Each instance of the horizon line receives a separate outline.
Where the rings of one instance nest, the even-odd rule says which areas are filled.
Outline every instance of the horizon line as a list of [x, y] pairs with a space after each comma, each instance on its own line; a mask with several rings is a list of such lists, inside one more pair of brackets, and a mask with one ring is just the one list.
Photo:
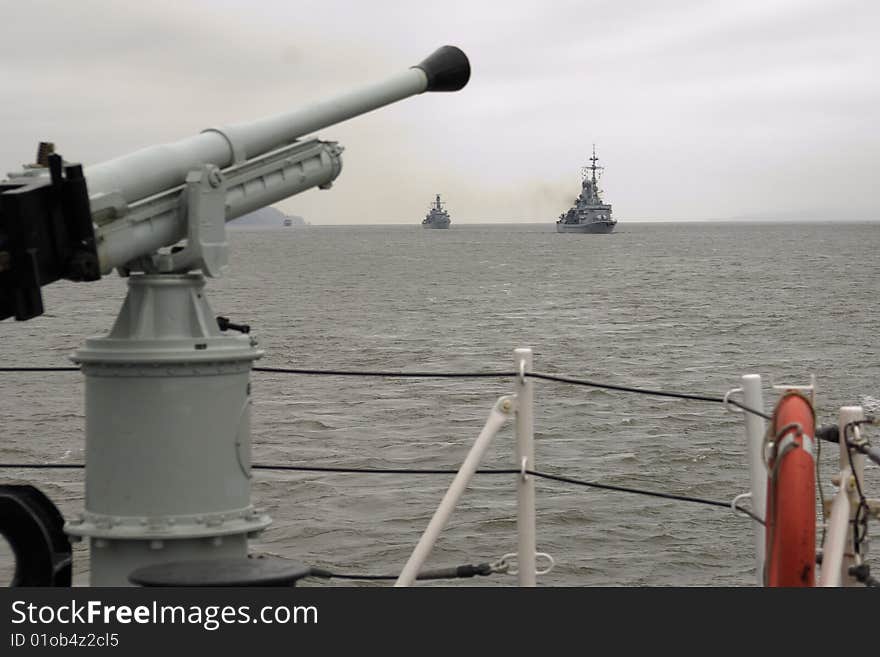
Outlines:
[[[880, 222], [880, 217], [874, 218], [868, 218], [838, 219], [834, 220], [817, 218], [771, 218], [761, 219], [728, 217], [726, 218], [691, 219], [657, 219], [635, 218], [623, 220], [618, 220], [618, 226], [627, 223], [770, 223], [823, 223], [844, 224], [873, 223]], [[304, 224], [296, 224], [292, 226], [277, 225], [278, 228], [305, 228], [311, 226], [343, 226], [347, 227], [358, 226], [420, 226], [420, 223], [404, 222], [331, 223], [323, 223], [311, 221]], [[488, 225], [555, 225], [556, 221], [490, 220], [484, 221], [454, 221], [451, 225], [483, 226]], [[274, 228], [277, 224], [235, 224], [235, 220], [231, 220], [227, 225], [239, 228]]]

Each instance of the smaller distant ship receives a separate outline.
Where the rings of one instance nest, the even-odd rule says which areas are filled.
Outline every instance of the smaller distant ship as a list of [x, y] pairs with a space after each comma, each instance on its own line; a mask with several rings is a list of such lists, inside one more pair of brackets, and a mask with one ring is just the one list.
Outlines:
[[290, 218], [286, 218], [283, 220], [283, 224], [285, 227], [289, 227], [293, 225], [292, 219]]
[[439, 194], [437, 194], [434, 202], [431, 206], [425, 218], [422, 222], [422, 228], [443, 229], [448, 229], [450, 225], [451, 221], [442, 201]]
[[583, 167], [582, 190], [575, 203], [568, 211], [562, 214], [556, 224], [557, 233], [612, 233], [617, 222], [612, 216], [612, 206], [603, 202], [598, 185], [597, 171], [601, 172], [605, 168], [596, 166], [597, 158], [594, 144], [590, 167]]

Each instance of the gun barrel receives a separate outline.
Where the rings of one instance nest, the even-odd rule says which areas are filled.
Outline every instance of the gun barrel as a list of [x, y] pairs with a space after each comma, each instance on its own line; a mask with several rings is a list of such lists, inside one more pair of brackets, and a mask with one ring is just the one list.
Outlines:
[[[209, 129], [188, 139], [151, 147], [83, 170], [79, 165], [65, 165], [59, 155], [38, 158], [49, 174], [34, 170], [0, 185], [0, 318], [30, 319], [43, 313], [41, 288], [60, 279], [92, 281], [116, 267], [157, 267], [155, 259], [138, 263], [139, 258], [159, 258], [160, 271], [187, 270], [194, 267], [214, 276], [226, 263], [225, 221], [316, 186], [328, 187], [341, 170], [340, 148], [333, 142], [298, 139], [312, 132], [425, 91], [456, 91], [466, 85], [471, 74], [468, 59], [460, 49], [446, 45], [415, 66], [384, 81], [299, 110], [221, 129]], [[154, 253], [185, 238], [188, 245], [171, 253]]]
[[443, 46], [421, 63], [378, 83], [370, 85], [305, 108], [246, 123], [235, 124], [224, 128], [210, 128], [197, 135], [173, 143], [154, 146], [87, 168], [85, 172], [90, 196], [117, 192], [130, 203], [182, 184], [191, 170], [207, 164], [225, 168], [289, 144], [310, 133], [425, 91], [456, 91], [466, 84], [470, 75], [469, 61], [463, 52], [454, 46]]

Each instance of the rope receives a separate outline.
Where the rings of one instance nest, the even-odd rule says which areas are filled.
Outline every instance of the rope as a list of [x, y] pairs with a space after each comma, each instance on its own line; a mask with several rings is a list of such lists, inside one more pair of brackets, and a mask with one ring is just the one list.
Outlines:
[[[526, 470], [525, 473], [541, 478], [583, 486], [615, 491], [631, 493], [682, 501], [714, 506], [729, 509], [731, 505], [727, 502], [723, 502], [701, 498], [662, 492], [652, 491], [579, 480], [559, 475], [530, 470]], [[744, 513], [754, 520], [763, 525], [764, 521], [758, 516], [746, 508], [736, 505], [736, 509]]]
[[346, 376], [381, 377], [396, 378], [512, 378], [518, 374], [515, 372], [503, 372], [497, 371], [475, 372], [417, 372], [353, 370], [326, 370], [287, 368], [253, 367], [253, 371], [290, 374], [315, 375]]
[[[554, 375], [533, 372], [525, 375], [529, 377], [544, 380], [576, 385], [628, 392], [645, 395], [659, 396], [715, 403], [724, 403], [724, 398], [716, 397], [686, 393], [648, 389], [597, 382], [589, 380], [571, 378], [566, 376]], [[732, 399], [728, 399], [728, 403], [738, 407], [745, 411], [766, 419], [772, 419], [769, 415], [760, 412]]]
[[[421, 572], [417, 575], [416, 580], [427, 580], [469, 578], [476, 576], [488, 576], [501, 571], [488, 562], [475, 565], [470, 564], [454, 567], [450, 567]], [[325, 579], [335, 578], [340, 579], [365, 580], [397, 580], [400, 575], [352, 574], [341, 574], [320, 568], [312, 567], [308, 575]]]
[[[858, 555], [861, 551], [861, 545], [867, 535], [867, 526], [869, 515], [869, 507], [861, 486], [860, 479], [856, 471], [853, 459], [852, 449], [848, 449], [846, 451], [851, 473], [855, 483], [859, 499], [859, 504], [852, 522], [853, 538], [853, 548]], [[843, 439], [847, 447], [852, 446], [848, 436], [851, 431], [855, 436], [858, 426], [868, 422], [865, 420], [858, 420], [850, 422], [844, 426]], [[860, 536], [859, 527], [862, 527], [863, 531]]]
[[86, 466], [83, 464], [39, 464], [17, 463], [0, 463], [0, 469], [81, 469]]
[[579, 379], [563, 376], [532, 372], [525, 375], [532, 378], [576, 385], [636, 393], [638, 394], [671, 397], [699, 401], [722, 403], [723, 399], [719, 397], [714, 397], [684, 393], [665, 391], [647, 389], [597, 382], [589, 380]]
[[[252, 469], [263, 470], [340, 473], [367, 474], [400, 474], [423, 475], [445, 475], [450, 474], [454, 475], [458, 473], [458, 469], [443, 469], [381, 468], [357, 468], [326, 466], [297, 466], [262, 464], [252, 464]], [[475, 474], [518, 474], [521, 470], [507, 469], [477, 469]]]
[[57, 371], [79, 371], [80, 367], [0, 367], [0, 372], [34, 372]]
[[[639, 489], [628, 487], [581, 480], [554, 474], [530, 470], [524, 472], [540, 478], [594, 488], [664, 498], [688, 502], [705, 504], [723, 508], [730, 508], [730, 503], [682, 495]], [[312, 466], [295, 466], [255, 464], [251, 468], [265, 470], [277, 470], [338, 473], [379, 474], [411, 474], [415, 475], [432, 474], [457, 474], [458, 470], [452, 469], [401, 469], [355, 468]], [[476, 474], [502, 475], [521, 474], [519, 469], [477, 469]], [[735, 507], [763, 525], [763, 520], [749, 510], [738, 505]]]
[[[260, 464], [252, 464], [252, 469], [259, 470], [363, 474], [451, 475], [458, 474], [458, 469], [369, 468], [361, 468], [326, 466], [303, 466]], [[663, 498], [707, 505], [728, 509], [730, 504], [725, 502], [669, 493], [639, 489], [628, 487], [581, 480], [554, 474], [530, 470], [524, 472], [537, 477], [560, 482], [606, 490]], [[28, 464], [0, 463], [0, 469], [26, 468], [31, 469], [83, 468], [84, 464]], [[520, 475], [521, 469], [477, 469], [474, 474], [497, 475]], [[744, 513], [759, 523], [764, 524], [762, 519], [747, 509], [736, 504], [736, 509]]]
[[[378, 377], [397, 378], [513, 378], [518, 372], [500, 371], [470, 372], [411, 372], [372, 370], [337, 370], [261, 367], [254, 367], [252, 371], [272, 373], [307, 375]], [[524, 375], [529, 378], [652, 396], [658, 396], [714, 403], [724, 403], [724, 398], [696, 394], [640, 388], [599, 382], [558, 375], [531, 372]], [[78, 367], [0, 367], [0, 372], [79, 371]], [[773, 419], [769, 415], [748, 407], [736, 400], [728, 399], [729, 403], [747, 412], [768, 420]]]

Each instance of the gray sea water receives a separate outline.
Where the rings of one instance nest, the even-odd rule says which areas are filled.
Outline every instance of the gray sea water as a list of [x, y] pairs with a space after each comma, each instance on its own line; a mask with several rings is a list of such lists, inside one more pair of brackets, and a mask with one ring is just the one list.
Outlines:
[[[445, 231], [426, 231], [417, 226], [318, 227], [230, 231], [231, 261], [226, 278], [209, 281], [208, 297], [216, 313], [250, 325], [266, 354], [258, 366], [407, 370], [510, 370], [515, 347], [529, 346], [535, 352], [535, 369], [614, 383], [720, 396], [746, 373], [765, 374], [766, 400], [772, 400], [768, 381], [802, 384], [817, 376], [819, 422], [835, 422], [839, 405], [878, 402], [880, 387], [877, 339], [880, 224], [621, 223], [612, 235], [557, 235], [551, 225], [460, 225]], [[458, 468], [497, 397], [512, 390], [506, 380], [366, 379], [253, 373], [252, 437], [255, 463], [366, 467]], [[742, 419], [717, 405], [540, 382], [536, 382], [536, 468], [592, 481], [728, 501], [749, 487]], [[749, 586], [755, 582], [750, 521], [721, 508], [537, 481], [538, 548], [553, 555], [557, 566], [539, 582], [549, 586]], [[394, 573], [402, 567], [448, 485], [452, 476], [255, 473], [253, 499], [275, 522], [252, 546], [254, 551], [270, 552], [341, 572]], [[84, 454], [83, 384], [79, 373], [15, 374], [0, 377], [0, 462], [82, 462]], [[113, 276], [93, 284], [58, 283], [44, 289], [47, 315], [25, 323], [0, 322], [3, 364], [61, 366], [86, 337], [107, 333], [125, 295], [125, 280]], [[429, 567], [483, 562], [516, 550], [514, 477], [484, 475], [474, 480], [430, 557]], [[0, 473], [0, 482], [29, 480], [44, 489], [67, 516], [82, 510], [83, 471], [6, 471]], [[499, 433], [484, 462], [484, 467], [514, 468], [512, 427]], [[822, 452], [823, 488], [830, 495], [836, 447]], [[76, 549], [75, 582], [87, 582], [86, 549]], [[509, 585], [516, 578], [499, 576], [448, 585]], [[876, 497], [879, 469], [868, 466], [867, 479]]]

